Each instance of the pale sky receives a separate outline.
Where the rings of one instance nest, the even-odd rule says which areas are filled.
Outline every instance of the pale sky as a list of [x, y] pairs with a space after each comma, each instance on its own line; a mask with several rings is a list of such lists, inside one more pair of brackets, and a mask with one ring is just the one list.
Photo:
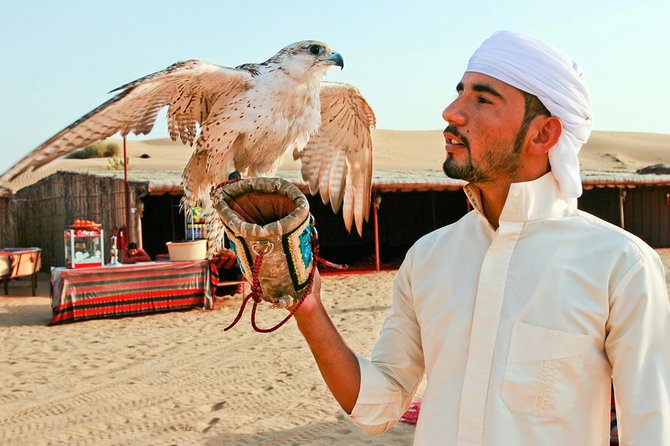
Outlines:
[[[529, 33], [573, 56], [585, 72], [591, 93], [596, 130], [670, 133], [670, 4], [670, 0], [629, 1], [611, 0], [570, 0], [547, 2], [539, 0], [444, 1], [346, 1], [320, 2], [265, 0], [233, 1], [140, 1], [21, 0], [3, 3], [0, 39], [3, 60], [0, 70], [0, 173], [4, 171], [45, 140], [112, 96], [106, 93], [127, 82], [185, 59], [200, 59], [225, 66], [264, 61], [287, 44], [306, 39], [323, 40], [344, 56], [345, 70], [331, 70], [326, 80], [350, 83], [358, 87], [376, 111], [378, 128], [404, 130], [443, 129], [441, 111], [455, 96], [455, 88], [473, 51], [494, 31], [504, 29]], [[158, 124], [146, 138], [166, 137], [164, 118], [160, 115]]]

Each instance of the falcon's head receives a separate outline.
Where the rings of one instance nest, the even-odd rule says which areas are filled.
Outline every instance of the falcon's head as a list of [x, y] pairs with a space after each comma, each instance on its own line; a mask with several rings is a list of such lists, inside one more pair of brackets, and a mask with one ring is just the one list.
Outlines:
[[344, 67], [344, 62], [342, 57], [339, 53], [332, 51], [328, 45], [322, 42], [310, 40], [295, 43], [288, 46], [279, 51], [276, 55], [264, 62], [269, 65], [279, 65], [284, 72], [289, 75], [296, 78], [317, 76], [322, 77], [326, 74], [327, 69], [332, 66]]

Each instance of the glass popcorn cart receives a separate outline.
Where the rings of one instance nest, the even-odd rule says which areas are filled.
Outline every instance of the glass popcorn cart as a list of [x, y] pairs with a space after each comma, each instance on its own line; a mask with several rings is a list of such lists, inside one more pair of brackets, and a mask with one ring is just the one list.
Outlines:
[[99, 267], [104, 265], [104, 232], [99, 225], [80, 227], [73, 226], [69, 229], [64, 231], [65, 259], [67, 268]]

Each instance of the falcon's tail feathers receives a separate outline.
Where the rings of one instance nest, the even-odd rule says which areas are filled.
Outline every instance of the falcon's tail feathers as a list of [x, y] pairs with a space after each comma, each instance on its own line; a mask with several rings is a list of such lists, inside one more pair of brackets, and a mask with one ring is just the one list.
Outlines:
[[210, 259], [223, 247], [224, 235], [223, 223], [217, 211], [210, 207], [205, 210], [206, 214], [206, 223], [208, 228], [207, 239], [207, 258]]
[[207, 152], [196, 150], [189, 160], [183, 172], [182, 178], [185, 186], [185, 197], [188, 203], [192, 206], [198, 205], [199, 199], [203, 198], [208, 199], [209, 195], [209, 189], [212, 183], [207, 178], [206, 168], [207, 160]]

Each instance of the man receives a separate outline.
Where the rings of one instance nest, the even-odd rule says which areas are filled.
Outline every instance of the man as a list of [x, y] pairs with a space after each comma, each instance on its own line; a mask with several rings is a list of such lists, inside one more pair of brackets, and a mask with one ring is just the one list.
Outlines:
[[609, 444], [610, 392], [614, 383], [621, 445], [670, 445], [670, 311], [662, 264], [654, 251], [633, 235], [576, 209], [576, 198], [582, 193], [577, 153], [591, 132], [591, 113], [588, 93], [579, 68], [570, 59], [532, 37], [502, 31], [493, 35], [475, 52], [457, 88], [458, 97], [444, 110], [446, 150], [445, 173], [469, 181], [465, 189], [474, 210], [457, 222], [425, 236], [411, 248], [394, 281], [393, 305], [369, 360], [357, 357], [339, 336], [320, 301], [319, 280], [295, 316], [329, 388], [352, 420], [373, 435], [391, 428], [407, 408], [425, 372], [426, 386], [415, 437], [417, 445], [565, 445], [588, 446]]
[[143, 249], [138, 247], [137, 243], [133, 242], [129, 242], [127, 249], [127, 253], [124, 259], [123, 258], [124, 263], [150, 262], [152, 261], [151, 257]]

